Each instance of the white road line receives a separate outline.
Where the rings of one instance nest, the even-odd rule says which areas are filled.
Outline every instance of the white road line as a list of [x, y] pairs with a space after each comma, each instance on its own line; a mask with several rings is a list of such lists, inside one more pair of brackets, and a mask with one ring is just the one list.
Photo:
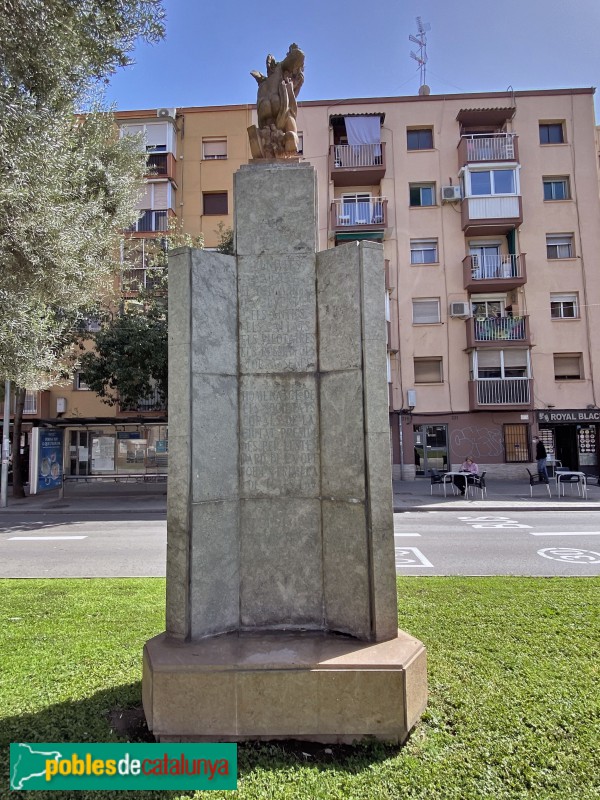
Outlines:
[[600, 535], [600, 531], [583, 531], [545, 532], [540, 532], [528, 531], [529, 534], [535, 536], [591, 536]]
[[[426, 567], [433, 568], [433, 564], [416, 548], [410, 547], [408, 548], [396, 547], [396, 568], [405, 568]], [[416, 562], [418, 563], [406, 563], [409, 562]], [[399, 559], [403, 563], [399, 563]]]
[[78, 536], [23, 536], [9, 537], [8, 540], [19, 541], [44, 541], [67, 540], [79, 540], [84, 539], [89, 537], [82, 535]]
[[414, 533], [396, 533], [393, 535], [397, 538], [404, 537], [420, 537], [421, 535], [422, 534]]

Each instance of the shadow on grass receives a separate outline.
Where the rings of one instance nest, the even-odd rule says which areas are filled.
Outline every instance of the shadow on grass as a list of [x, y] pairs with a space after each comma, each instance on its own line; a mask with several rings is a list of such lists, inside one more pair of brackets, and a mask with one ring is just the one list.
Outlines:
[[[9, 786], [9, 743], [14, 742], [80, 742], [84, 743], [133, 742], [155, 742], [154, 738], [147, 728], [141, 705], [141, 681], [101, 691], [83, 699], [67, 701], [48, 706], [41, 710], [0, 719], [0, 786]], [[320, 770], [356, 774], [376, 763], [396, 756], [401, 748], [397, 745], [387, 745], [377, 742], [348, 745], [320, 744], [294, 740], [241, 743], [238, 748], [238, 774], [240, 778], [256, 769], [265, 770], [277, 770], [301, 765], [315, 767]], [[193, 796], [193, 790], [160, 791], [77, 791], [77, 800], [93, 800], [112, 797], [122, 800], [143, 800], [147, 798], [162, 798], [166, 800]], [[36, 800], [71, 800], [72, 793], [57, 791], [35, 791]], [[9, 794], [15, 799], [32, 797], [31, 792], [14, 791]]]

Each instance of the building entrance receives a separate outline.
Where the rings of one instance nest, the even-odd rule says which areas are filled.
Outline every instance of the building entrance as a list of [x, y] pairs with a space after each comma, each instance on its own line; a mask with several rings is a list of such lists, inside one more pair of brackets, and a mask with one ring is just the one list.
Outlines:
[[432, 468], [441, 472], [449, 470], [448, 464], [447, 425], [414, 425], [414, 451], [416, 476], [427, 476]]

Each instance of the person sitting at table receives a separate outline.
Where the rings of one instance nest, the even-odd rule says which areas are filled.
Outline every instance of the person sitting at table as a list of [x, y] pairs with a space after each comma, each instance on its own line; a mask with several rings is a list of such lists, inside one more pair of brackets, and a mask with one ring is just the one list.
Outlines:
[[470, 476], [479, 475], [479, 468], [472, 457], [468, 456], [460, 467], [460, 472], [465, 473], [470, 473], [466, 478], [456, 475], [452, 478], [454, 483], [460, 491], [463, 496], [465, 494], [466, 485], [474, 483], [474, 478]]

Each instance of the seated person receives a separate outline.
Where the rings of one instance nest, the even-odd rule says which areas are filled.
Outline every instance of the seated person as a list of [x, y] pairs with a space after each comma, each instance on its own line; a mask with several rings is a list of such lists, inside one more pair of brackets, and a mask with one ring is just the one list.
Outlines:
[[466, 483], [465, 482], [464, 478], [454, 475], [453, 480], [454, 484], [459, 488], [462, 495], [465, 495], [465, 489], [467, 484], [474, 484], [474, 478], [470, 476], [479, 475], [479, 468], [471, 456], [468, 456], [460, 467], [460, 472], [469, 473]]

